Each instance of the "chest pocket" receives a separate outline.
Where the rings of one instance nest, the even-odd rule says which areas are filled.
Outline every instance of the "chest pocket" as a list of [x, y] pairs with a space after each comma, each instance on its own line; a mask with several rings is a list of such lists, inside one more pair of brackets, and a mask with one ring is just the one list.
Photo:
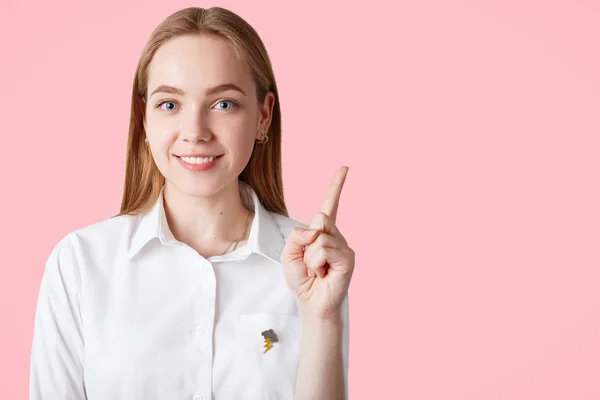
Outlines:
[[[302, 330], [300, 317], [276, 313], [239, 314], [235, 337], [235, 344], [232, 371], [239, 399], [266, 400], [293, 400], [295, 387], [296, 377], [300, 355]], [[277, 334], [278, 341], [273, 343], [273, 347], [265, 353], [265, 339], [261, 333], [271, 329]]]

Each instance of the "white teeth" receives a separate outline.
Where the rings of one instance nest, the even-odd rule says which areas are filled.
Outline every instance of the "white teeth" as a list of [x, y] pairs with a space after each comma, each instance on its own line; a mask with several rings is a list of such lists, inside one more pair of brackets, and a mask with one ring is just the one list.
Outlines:
[[213, 161], [216, 157], [214, 156], [210, 156], [212, 157], [203, 157], [205, 158], [199, 157], [180, 157], [181, 159], [187, 163], [194, 164], [202, 164]]

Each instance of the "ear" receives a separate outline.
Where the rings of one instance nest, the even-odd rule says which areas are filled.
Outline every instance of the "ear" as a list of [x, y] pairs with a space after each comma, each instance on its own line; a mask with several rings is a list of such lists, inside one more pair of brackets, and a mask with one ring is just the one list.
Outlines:
[[272, 120], [272, 114], [275, 101], [275, 97], [273, 92], [269, 91], [266, 95], [263, 103], [259, 110], [259, 125], [258, 130], [256, 134], [256, 139], [260, 141], [262, 132], [266, 132], [269, 128]]

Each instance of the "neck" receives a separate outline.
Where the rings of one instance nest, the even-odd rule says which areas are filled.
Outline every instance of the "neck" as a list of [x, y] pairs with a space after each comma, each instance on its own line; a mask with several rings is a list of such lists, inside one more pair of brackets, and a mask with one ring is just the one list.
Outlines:
[[[165, 214], [169, 228], [177, 240], [190, 246], [207, 258], [214, 255], [220, 255], [229, 246], [228, 252], [232, 251], [243, 243], [247, 238], [253, 218], [248, 216], [250, 211], [244, 205], [240, 196], [239, 182], [236, 180], [211, 196], [202, 197], [198, 196], [191, 196], [181, 192], [166, 182], [163, 193]], [[242, 236], [239, 244], [235, 246], [230, 243], [237, 240]], [[247, 221], [248, 225], [244, 230]]]

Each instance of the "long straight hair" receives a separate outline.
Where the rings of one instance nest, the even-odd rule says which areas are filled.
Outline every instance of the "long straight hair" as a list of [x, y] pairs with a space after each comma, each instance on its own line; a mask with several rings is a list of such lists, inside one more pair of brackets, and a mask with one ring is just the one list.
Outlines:
[[254, 190], [265, 209], [288, 217], [288, 212], [284, 200], [281, 165], [281, 118], [279, 97], [272, 66], [265, 47], [257, 32], [241, 17], [229, 10], [218, 7], [207, 8], [189, 7], [173, 13], [157, 26], [150, 36], [139, 59], [133, 83], [125, 178], [123, 196], [119, 215], [132, 215], [147, 211], [157, 199], [165, 180], [154, 162], [149, 147], [144, 144], [145, 134], [143, 124], [145, 109], [144, 101], [147, 95], [147, 87], [148, 67], [155, 53], [162, 44], [173, 38], [185, 35], [209, 35], [223, 39], [231, 46], [237, 57], [250, 68], [256, 87], [258, 102], [262, 106], [268, 91], [273, 92], [275, 99], [271, 124], [268, 131], [269, 140], [261, 145], [256, 142], [249, 162], [240, 175], [239, 180], [247, 184]]

